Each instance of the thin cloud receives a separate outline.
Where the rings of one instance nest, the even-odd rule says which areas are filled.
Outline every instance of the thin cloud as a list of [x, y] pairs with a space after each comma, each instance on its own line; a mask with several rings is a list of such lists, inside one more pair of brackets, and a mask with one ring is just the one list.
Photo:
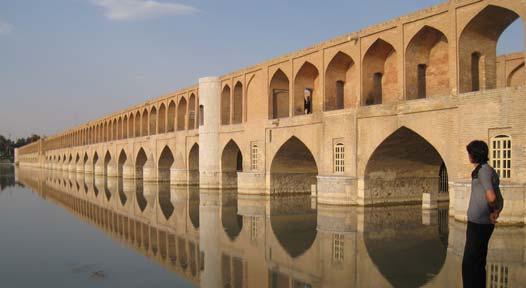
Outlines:
[[14, 28], [11, 24], [4, 22], [0, 21], [0, 34], [8, 34], [12, 32]]
[[111, 20], [121, 21], [130, 20], [145, 19], [168, 15], [178, 15], [194, 13], [198, 10], [191, 6], [175, 3], [170, 3], [160, 2], [153, 0], [92, 0], [93, 4], [103, 8], [106, 17]]

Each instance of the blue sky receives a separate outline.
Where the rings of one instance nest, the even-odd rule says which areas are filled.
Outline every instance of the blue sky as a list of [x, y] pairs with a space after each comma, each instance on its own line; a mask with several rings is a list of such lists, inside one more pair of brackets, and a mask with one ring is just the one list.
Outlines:
[[[222, 74], [350, 32], [442, 2], [437, 0], [418, 0], [318, 1], [314, 0], [292, 1], [277, 0], [255, 1], [227, 0], [222, 1], [192, 0], [20, 0], [0, 2], [0, 134], [16, 138], [34, 133], [49, 135], [124, 108], [195, 83], [199, 77]], [[499, 44], [499, 53], [524, 50], [524, 43], [522, 21], [516, 21], [503, 35]]]

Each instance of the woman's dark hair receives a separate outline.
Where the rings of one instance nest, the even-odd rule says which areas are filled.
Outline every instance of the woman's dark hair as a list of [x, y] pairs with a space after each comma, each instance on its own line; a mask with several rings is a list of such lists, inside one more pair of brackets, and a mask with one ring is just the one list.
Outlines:
[[487, 163], [489, 159], [488, 156], [488, 150], [489, 152], [488, 146], [484, 141], [476, 140], [475, 140], [471, 142], [466, 146], [467, 151], [475, 163], [482, 164], [483, 164]]

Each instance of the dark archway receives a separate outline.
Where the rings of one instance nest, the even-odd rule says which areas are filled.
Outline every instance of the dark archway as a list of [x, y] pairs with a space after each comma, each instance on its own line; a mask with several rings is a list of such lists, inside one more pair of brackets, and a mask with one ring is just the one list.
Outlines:
[[125, 151], [126, 150], [122, 149], [119, 155], [118, 164], [118, 177], [122, 178], [123, 176], [123, 174], [124, 166], [127, 160], [127, 156]]
[[143, 169], [145, 164], [147, 160], [147, 157], [145, 152], [143, 148], [140, 148], [140, 149], [136, 157], [135, 166], [135, 178], [139, 179], [143, 179]]
[[325, 75], [325, 101], [324, 110], [329, 111], [351, 107], [353, 100], [355, 90], [358, 86], [357, 80], [353, 79], [353, 75], [355, 70], [353, 59], [348, 55], [342, 52], [338, 52], [332, 59], [327, 67]]
[[319, 92], [319, 73], [317, 68], [313, 64], [309, 62], [305, 62], [298, 71], [294, 80], [294, 115], [300, 115], [309, 114], [313, 113], [317, 105], [315, 105]]
[[243, 159], [241, 151], [237, 144], [231, 139], [224, 148], [222, 153], [221, 160], [222, 188], [233, 188], [237, 187], [237, 172], [243, 171]]
[[231, 107], [230, 98], [231, 90], [229, 86], [225, 85], [223, 88], [221, 95], [221, 108], [220, 112], [221, 116], [221, 125], [229, 125], [230, 123], [230, 119]]
[[302, 141], [293, 136], [282, 145], [272, 160], [271, 169], [271, 184], [270, 191], [272, 194], [293, 193], [311, 193], [311, 185], [317, 184], [316, 177], [318, 174], [318, 170], [315, 159], [311, 152]]
[[422, 202], [422, 193], [430, 193], [435, 196], [438, 196], [440, 167], [444, 161], [438, 152], [429, 142], [413, 131], [405, 127], [401, 127], [387, 138], [378, 146], [369, 159], [365, 170], [364, 185], [364, 192], [366, 199], [370, 200], [370, 204], [391, 203], [416, 202]]

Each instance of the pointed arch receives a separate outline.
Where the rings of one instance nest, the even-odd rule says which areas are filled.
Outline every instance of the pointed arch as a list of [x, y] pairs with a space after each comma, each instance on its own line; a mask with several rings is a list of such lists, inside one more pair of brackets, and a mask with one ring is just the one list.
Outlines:
[[497, 43], [500, 36], [512, 23], [520, 17], [517, 13], [506, 8], [493, 5], [488, 5], [472, 18], [463, 29], [460, 35], [458, 44], [459, 53], [458, 57], [459, 65], [459, 92], [463, 93], [496, 88], [497, 78], [496, 74]]
[[188, 111], [188, 129], [191, 130], [195, 129], [196, 128], [195, 123], [196, 125], [196, 98], [194, 93], [191, 93], [190, 98], [189, 96]]
[[344, 52], [338, 51], [328, 64], [325, 75], [325, 101], [324, 106], [326, 111], [336, 110], [351, 107], [356, 101], [354, 98], [356, 97], [355, 92], [357, 85], [354, 75], [355, 71], [354, 60]]
[[448, 55], [449, 47], [447, 37], [440, 31], [435, 28], [426, 25], [412, 38], [406, 50], [405, 64], [406, 82], [405, 92], [407, 100], [418, 99], [437, 96], [445, 96], [449, 94], [449, 59]]
[[122, 134], [122, 139], [127, 139], [128, 137], [128, 128], [129, 126], [128, 115], [124, 115], [123, 121]]
[[189, 183], [187, 184], [191, 185], [195, 184], [199, 184], [199, 146], [196, 142], [190, 150], [188, 157]]
[[243, 93], [243, 86], [241, 82], [239, 81], [238, 80], [234, 86], [233, 95], [233, 102], [232, 109], [233, 107], [232, 118], [232, 122], [233, 124], [237, 124], [242, 123], [243, 111], [243, 98], [244, 100]]
[[155, 106], [152, 106], [149, 116], [149, 135], [153, 135], [157, 134], [157, 110]]
[[221, 156], [221, 166], [222, 182], [221, 186], [224, 188], [232, 188], [237, 187], [237, 172], [243, 172], [243, 156], [239, 147], [235, 141], [232, 139], [224, 146]]
[[177, 130], [185, 130], [186, 128], [186, 120], [187, 106], [187, 102], [185, 98], [184, 97], [180, 97], [182, 98], [179, 101], [177, 111]]
[[104, 158], [104, 175], [108, 175], [108, 170], [110, 163], [112, 159], [111, 155], [109, 151], [107, 151]]
[[139, 179], [143, 179], [143, 168], [147, 160], [147, 156], [145, 150], [141, 147], [138, 151], [136, 156], [135, 159], [136, 178]]
[[135, 125], [134, 123], [135, 134], [134, 132], [135, 137], [139, 137], [143, 136], [141, 134], [141, 114], [138, 110], [135, 115]]
[[175, 130], [175, 118], [176, 106], [174, 101], [172, 100], [171, 100], [168, 106], [167, 119], [167, 132], [174, 132]]
[[148, 117], [149, 113], [147, 109], [145, 108], [143, 111], [141, 118], [141, 136], [148, 136], [149, 134], [148, 127], [149, 129], [149, 119]]
[[117, 130], [116, 139], [118, 140], [123, 139], [123, 126], [122, 117], [119, 117], [117, 123]]
[[303, 64], [297, 73], [294, 82], [294, 115], [298, 115], [311, 114], [317, 108], [315, 104], [319, 93], [319, 74], [318, 70], [315, 65], [307, 61], [303, 63]]
[[397, 55], [396, 51], [392, 45], [384, 40], [379, 38], [372, 44], [365, 54], [362, 66], [363, 76], [362, 93], [362, 105], [371, 105], [396, 102], [399, 94], [398, 87], [397, 62]]
[[390, 135], [379, 144], [369, 158], [365, 168], [364, 177], [364, 196], [367, 204], [388, 203], [417, 202], [422, 202], [422, 193], [431, 193], [435, 200], [440, 186], [440, 173], [441, 167], [444, 161], [439, 153], [426, 139], [407, 127], [403, 126]]
[[316, 184], [316, 177], [318, 174], [318, 168], [314, 156], [305, 144], [301, 140], [293, 136], [282, 145], [272, 159], [270, 171], [271, 176], [270, 193], [274, 194], [293, 193], [311, 193], [311, 185]]
[[159, 110], [158, 117], [158, 133], [161, 134], [166, 132], [166, 108], [164, 103], [161, 103]]
[[127, 154], [126, 156], [126, 151], [123, 149], [122, 148], [119, 154], [118, 163], [118, 177], [123, 177], [123, 175], [124, 167], [128, 159]]
[[289, 95], [290, 83], [288, 78], [284, 72], [278, 68], [272, 77], [270, 82], [269, 93], [269, 119], [275, 119], [280, 118], [289, 117]]
[[221, 125], [228, 125], [230, 124], [231, 112], [231, 105], [230, 101], [231, 97], [231, 90], [228, 84], [223, 87], [221, 95], [221, 108], [220, 112], [221, 116]]

